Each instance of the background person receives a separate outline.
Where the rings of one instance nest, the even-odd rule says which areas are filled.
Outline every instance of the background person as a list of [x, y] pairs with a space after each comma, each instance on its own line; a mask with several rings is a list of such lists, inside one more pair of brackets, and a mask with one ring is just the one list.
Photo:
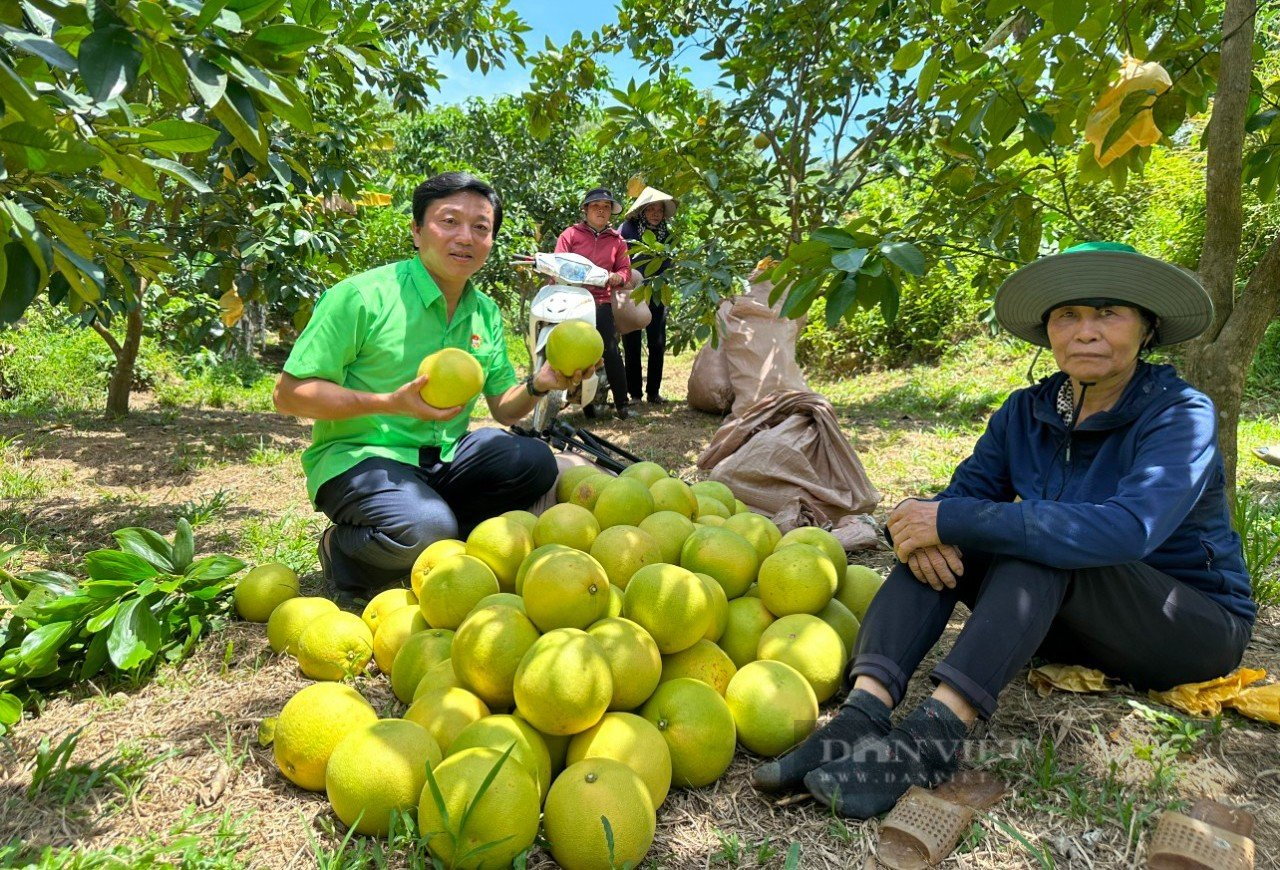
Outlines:
[[[619, 350], [612, 305], [612, 290], [628, 281], [631, 269], [626, 243], [617, 230], [610, 226], [611, 217], [621, 212], [621, 205], [605, 187], [597, 187], [587, 192], [580, 205], [583, 220], [565, 229], [557, 240], [554, 253], [577, 253], [609, 272], [608, 286], [603, 287], [587, 286], [596, 302], [596, 325], [604, 343], [603, 363], [613, 396], [617, 416], [621, 420], [629, 417], [625, 369]], [[594, 407], [588, 406], [583, 410], [589, 417], [594, 413]]]
[[[622, 337], [627, 388], [632, 399], [639, 400], [644, 394], [650, 404], [663, 404], [666, 400], [660, 395], [666, 340], [666, 307], [655, 292], [648, 303], [652, 317], [643, 332], [648, 342], [648, 355], [647, 377], [642, 385], [641, 356], [641, 330], [635, 330]], [[653, 234], [657, 242], [665, 244], [670, 234], [668, 222], [678, 209], [678, 201], [661, 191], [651, 187], [645, 187], [628, 213], [620, 229], [621, 236], [629, 242], [639, 241], [647, 231]], [[639, 271], [647, 281], [666, 271], [672, 264], [668, 257], [657, 257], [657, 264], [651, 265], [654, 256], [641, 254], [632, 260], [632, 268]]]
[[[1093, 242], [1028, 265], [1009, 278], [997, 294], [994, 311], [1005, 330], [1052, 351], [1060, 372], [1015, 393], [995, 412], [972, 454], [956, 470], [948, 487], [932, 500], [907, 499], [892, 511], [888, 525], [899, 561], [869, 607], [850, 670], [855, 687], [836, 717], [788, 755], [755, 771], [756, 786], [771, 789], [805, 787], [846, 817], [867, 818], [887, 810], [910, 785], [934, 786], [955, 772], [963, 739], [976, 719], [993, 715], [1000, 691], [1033, 655], [1101, 670], [1137, 688], [1161, 690], [1226, 675], [1240, 663], [1256, 613], [1239, 537], [1230, 525], [1214, 405], [1167, 366], [1147, 364], [1139, 355], [1144, 348], [1192, 339], [1212, 321], [1212, 302], [1193, 276], [1123, 245]], [[893, 728], [888, 717], [923, 658], [940, 638], [958, 600], [972, 611], [952, 648], [931, 673], [934, 694]]]
[[469, 174], [451, 171], [424, 181], [413, 192], [411, 233], [418, 255], [347, 278], [324, 293], [287, 359], [273, 396], [278, 412], [315, 419], [312, 442], [301, 458], [311, 500], [334, 524], [321, 535], [320, 555], [330, 595], [348, 607], [386, 587], [406, 580], [417, 556], [433, 541], [466, 536], [478, 522], [507, 510], [525, 508], [555, 484], [558, 469], [547, 444], [493, 427], [466, 432], [474, 399], [466, 405], [441, 410], [425, 403], [419, 394], [428, 377], [416, 375], [422, 358], [443, 348], [460, 348], [476, 357], [485, 375], [482, 391], [495, 422], [509, 426], [531, 412], [539, 395], [572, 385], [547, 365], [520, 382], [508, 358], [502, 316], [495, 302], [469, 283], [485, 262], [502, 221], [502, 204], [492, 187]]

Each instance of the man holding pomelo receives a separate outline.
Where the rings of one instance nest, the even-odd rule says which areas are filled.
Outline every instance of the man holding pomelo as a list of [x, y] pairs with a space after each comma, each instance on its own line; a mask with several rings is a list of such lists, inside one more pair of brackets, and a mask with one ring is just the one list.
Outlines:
[[[412, 235], [418, 255], [353, 276], [326, 290], [288, 358], [273, 397], [279, 412], [314, 419], [313, 442], [302, 457], [310, 499], [334, 523], [321, 537], [320, 555], [331, 594], [342, 603], [367, 599], [382, 588], [405, 581], [418, 554], [435, 540], [465, 536], [478, 522], [507, 510], [525, 508], [555, 484], [557, 468], [547, 444], [492, 427], [467, 432], [471, 409], [482, 392], [496, 423], [510, 426], [531, 412], [538, 397], [553, 389], [568, 389], [583, 373], [568, 378], [546, 365], [520, 382], [508, 357], [502, 316], [495, 302], [469, 283], [489, 255], [503, 216], [500, 198], [490, 186], [466, 173], [450, 172], [426, 180], [414, 191]], [[427, 403], [436, 396], [456, 403], [446, 408]]]

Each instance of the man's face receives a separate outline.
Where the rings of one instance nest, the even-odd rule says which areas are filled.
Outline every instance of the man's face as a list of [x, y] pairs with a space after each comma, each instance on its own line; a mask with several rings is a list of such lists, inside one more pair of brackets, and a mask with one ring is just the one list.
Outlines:
[[589, 225], [594, 229], [598, 231], [607, 227], [612, 216], [612, 203], [608, 201], [599, 201], [590, 203], [585, 207], [586, 219]]
[[472, 191], [463, 191], [428, 203], [421, 224], [412, 228], [414, 242], [424, 265], [437, 281], [460, 286], [484, 265], [493, 244], [494, 209], [487, 198]]

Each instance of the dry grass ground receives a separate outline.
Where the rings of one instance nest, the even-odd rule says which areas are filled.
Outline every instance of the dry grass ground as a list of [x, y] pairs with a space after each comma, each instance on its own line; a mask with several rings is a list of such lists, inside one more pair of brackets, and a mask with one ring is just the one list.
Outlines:
[[[53, 700], [0, 743], [0, 841], [54, 848], [42, 866], [422, 866], [410, 851], [386, 855], [378, 842], [357, 840], [345, 844], [323, 796], [287, 784], [257, 740], [258, 725], [306, 683], [290, 659], [272, 655], [261, 626], [234, 622], [205, 640], [191, 659], [137, 686], [86, 687]], [[1131, 694], [1037, 696], [1021, 674], [1011, 683], [985, 732], [986, 764], [998, 770], [1011, 787], [1003, 801], [977, 821], [944, 867], [993, 868], [1035, 867], [1108, 868], [1143, 866], [1155, 815], [1162, 809], [1206, 794], [1242, 806], [1257, 816], [1258, 867], [1280, 867], [1280, 742], [1275, 728], [1228, 713], [1219, 720], [1161, 719], [1150, 711], [1172, 712]], [[307, 503], [297, 459], [310, 431], [298, 422], [259, 411], [163, 408], [143, 394], [127, 422], [109, 423], [88, 417], [50, 425], [27, 419], [0, 419], [0, 451], [8, 497], [0, 506], [0, 542], [24, 544], [24, 567], [67, 565], [88, 550], [112, 545], [110, 531], [125, 525], [147, 525], [168, 533], [178, 515], [195, 516], [200, 550], [233, 552], [251, 562], [277, 558], [298, 568], [312, 589], [317, 581], [314, 545], [322, 520]], [[1018, 360], [998, 347], [936, 367], [823, 385], [886, 503], [936, 487], [970, 447], [989, 411], [1018, 380]], [[877, 822], [845, 823], [808, 800], [774, 803], [751, 790], [746, 774], [756, 761], [740, 753], [729, 773], [711, 788], [674, 792], [660, 812], [658, 836], [646, 867], [859, 867], [875, 845]], [[623, 423], [599, 420], [593, 430], [688, 477], [719, 422], [676, 402]], [[1280, 631], [1274, 609], [1263, 612], [1245, 664], [1280, 671]], [[400, 711], [381, 676], [369, 675], [356, 684], [385, 716]], [[670, 366], [668, 395], [682, 399], [690, 361], [686, 356]], [[888, 554], [870, 551], [856, 558], [881, 570], [888, 566]], [[545, 852], [536, 851], [528, 866], [553, 867]], [[923, 678], [910, 687], [913, 701], [928, 690]], [[55, 750], [60, 743], [72, 751], [60, 763]]]

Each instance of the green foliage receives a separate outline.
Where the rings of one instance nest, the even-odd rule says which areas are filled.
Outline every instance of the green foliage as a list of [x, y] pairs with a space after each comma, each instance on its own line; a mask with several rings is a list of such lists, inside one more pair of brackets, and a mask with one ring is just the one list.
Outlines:
[[16, 551], [0, 552], [0, 605], [6, 613], [0, 625], [0, 729], [13, 724], [21, 713], [22, 700], [96, 677], [101, 673], [142, 678], [161, 660], [173, 662], [185, 657], [206, 630], [223, 618], [229, 603], [226, 593], [233, 584], [230, 578], [245, 567], [241, 560], [220, 554], [196, 559], [191, 525], [181, 518], [172, 542], [146, 528], [124, 528], [113, 533], [120, 549], [92, 551], [84, 556], [83, 569], [88, 576], [84, 582], [60, 571], [34, 571], [11, 575], [2, 566]]
[[1261, 606], [1280, 604], [1280, 578], [1275, 569], [1275, 562], [1280, 553], [1280, 513], [1275, 504], [1266, 502], [1247, 487], [1241, 486], [1236, 491], [1232, 514], [1232, 523], [1237, 533], [1241, 536], [1245, 563], [1251, 579], [1254, 600]]

